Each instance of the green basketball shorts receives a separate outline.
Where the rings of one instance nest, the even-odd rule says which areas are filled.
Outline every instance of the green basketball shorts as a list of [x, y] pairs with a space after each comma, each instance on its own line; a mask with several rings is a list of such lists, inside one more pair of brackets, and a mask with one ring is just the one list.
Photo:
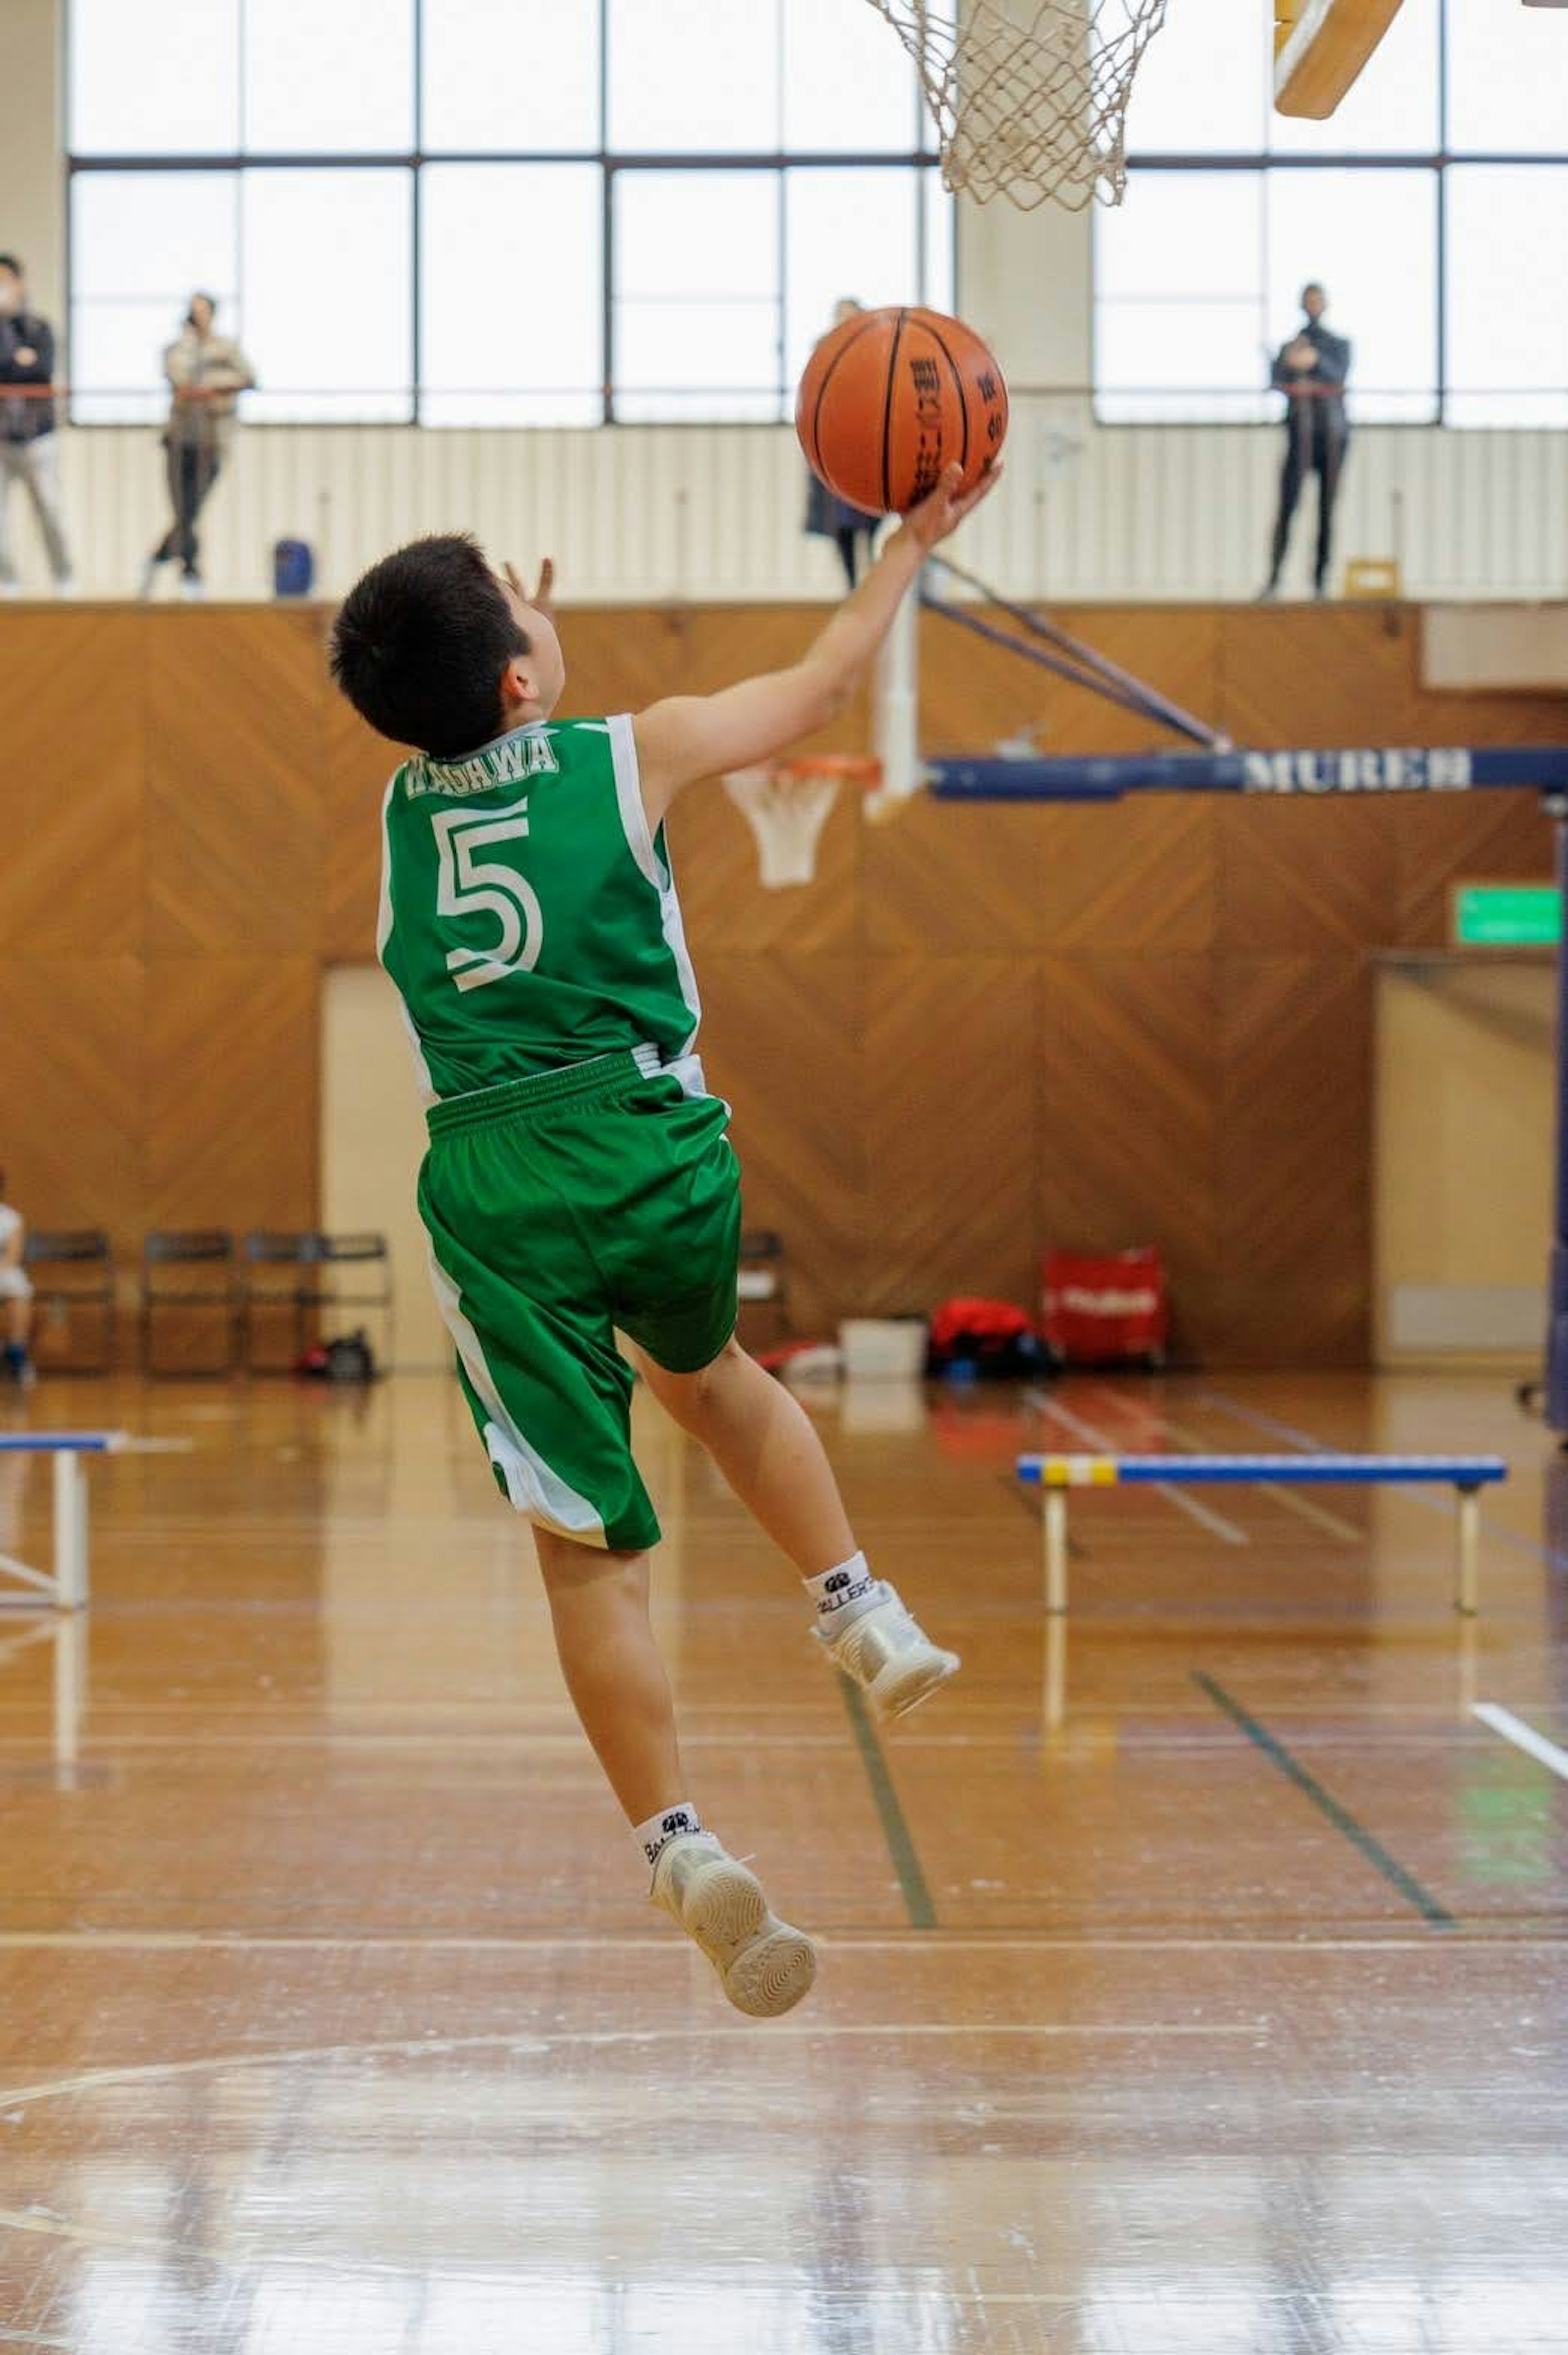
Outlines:
[[695, 1372], [719, 1356], [735, 1329], [741, 1212], [739, 1167], [727, 1137], [729, 1109], [720, 1099], [688, 1093], [673, 1071], [645, 1072], [627, 1051], [433, 1105], [418, 1195], [439, 1303], [456, 1346], [458, 1377], [501, 1487], [516, 1509], [539, 1524], [586, 1544], [631, 1552], [656, 1544], [660, 1528], [630, 1450], [631, 1369], [615, 1345], [617, 1327], [669, 1371]]

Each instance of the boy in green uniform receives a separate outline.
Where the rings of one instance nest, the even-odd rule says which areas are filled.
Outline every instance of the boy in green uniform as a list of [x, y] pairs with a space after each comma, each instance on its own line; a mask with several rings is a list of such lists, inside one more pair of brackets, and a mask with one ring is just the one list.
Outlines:
[[724, 1103], [707, 1093], [694, 1048], [700, 1010], [663, 832], [667, 809], [687, 784], [773, 756], [841, 710], [931, 549], [992, 486], [958, 498], [955, 465], [893, 536], [871, 572], [795, 666], [706, 698], [671, 697], [632, 717], [552, 722], [565, 678], [546, 564], [531, 603], [510, 566], [503, 583], [464, 536], [415, 541], [367, 571], [336, 617], [333, 674], [363, 717], [391, 740], [421, 747], [388, 786], [379, 954], [402, 1000], [431, 1132], [418, 1188], [436, 1294], [456, 1346], [458, 1376], [501, 1488], [533, 1527], [564, 1676], [579, 1716], [653, 1872], [652, 1897], [703, 1947], [737, 2009], [762, 2017], [787, 2011], [811, 1986], [816, 1956], [805, 1934], [773, 1916], [756, 1877], [703, 1828], [679, 1761], [669, 1686], [648, 1622], [648, 1553], [660, 1531], [628, 1444], [633, 1377], [613, 1336], [626, 1334], [655, 1396], [709, 1452], [727, 1481], [805, 1579], [826, 1653], [890, 1717], [915, 1706], [956, 1670], [859, 1551], [820, 1440], [798, 1403], [735, 1343], [741, 1189]]

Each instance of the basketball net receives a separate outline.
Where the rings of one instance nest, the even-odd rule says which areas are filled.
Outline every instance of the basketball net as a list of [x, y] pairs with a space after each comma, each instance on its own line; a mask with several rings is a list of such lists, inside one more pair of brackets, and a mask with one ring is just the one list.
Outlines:
[[725, 775], [722, 781], [729, 796], [743, 812], [757, 841], [762, 885], [769, 890], [808, 882], [815, 877], [816, 846], [838, 793], [839, 780], [836, 774], [759, 767]]
[[721, 779], [729, 796], [745, 815], [758, 846], [761, 883], [768, 890], [809, 882], [815, 875], [816, 847], [843, 782], [874, 798], [873, 789], [880, 783], [883, 767], [877, 758], [826, 751], [727, 774]]
[[1167, 0], [869, 0], [896, 29], [917, 66], [940, 136], [944, 186], [983, 202], [999, 193], [1027, 211], [1051, 198], [1073, 211], [1095, 199], [1118, 205], [1125, 188], [1125, 118], [1135, 75], [1145, 48], [1164, 20]]

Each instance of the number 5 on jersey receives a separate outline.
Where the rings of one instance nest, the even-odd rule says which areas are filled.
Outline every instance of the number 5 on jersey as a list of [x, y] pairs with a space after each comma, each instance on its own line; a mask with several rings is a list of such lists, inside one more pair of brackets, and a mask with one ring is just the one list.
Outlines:
[[459, 810], [435, 813], [432, 816], [439, 862], [437, 911], [442, 918], [471, 919], [488, 915], [500, 924], [500, 937], [488, 947], [459, 947], [447, 952], [446, 964], [458, 990], [466, 991], [535, 967], [543, 945], [543, 916], [537, 895], [526, 879], [510, 866], [481, 860], [475, 855], [487, 846], [527, 837], [529, 830], [526, 799], [505, 811], [485, 815]]

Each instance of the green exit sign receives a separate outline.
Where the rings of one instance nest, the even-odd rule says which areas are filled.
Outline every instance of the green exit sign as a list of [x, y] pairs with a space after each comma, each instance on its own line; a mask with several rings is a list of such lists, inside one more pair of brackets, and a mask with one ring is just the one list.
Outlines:
[[1454, 894], [1453, 937], [1455, 946], [1551, 947], [1561, 943], [1563, 932], [1562, 894], [1550, 885], [1474, 885], [1458, 886]]

